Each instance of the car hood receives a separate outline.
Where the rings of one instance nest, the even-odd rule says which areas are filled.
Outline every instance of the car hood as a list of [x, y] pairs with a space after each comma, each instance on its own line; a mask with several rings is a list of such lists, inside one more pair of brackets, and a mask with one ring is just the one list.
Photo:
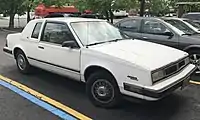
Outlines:
[[200, 34], [195, 34], [197, 35], [190, 35], [192, 36], [185, 35], [181, 36], [181, 39], [186, 40], [188, 40], [192, 42], [190, 43], [196, 44], [200, 44]]
[[144, 68], [150, 70], [154, 70], [159, 68], [176, 61], [182, 58], [187, 56], [188, 54], [182, 51], [169, 47], [162, 45], [161, 45], [154, 43], [138, 40], [121, 40], [123, 41], [113, 42], [92, 46], [89, 48], [91, 49], [108, 55], [125, 61], [130, 62], [136, 65]]
[[187, 36], [187, 38], [192, 38], [200, 40], [200, 34], [196, 34], [196, 35]]

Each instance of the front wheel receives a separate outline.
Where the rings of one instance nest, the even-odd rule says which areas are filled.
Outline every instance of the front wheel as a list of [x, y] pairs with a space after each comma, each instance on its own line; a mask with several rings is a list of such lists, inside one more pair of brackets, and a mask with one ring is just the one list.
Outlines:
[[108, 73], [103, 71], [98, 71], [100, 72], [93, 73], [89, 78], [87, 81], [86, 86], [86, 92], [89, 98], [93, 104], [100, 107], [109, 108], [116, 106], [119, 102], [121, 98], [121, 94], [120, 93], [119, 88], [113, 76]]
[[197, 66], [197, 71], [200, 72], [200, 49], [199, 51], [197, 50], [193, 50], [189, 52], [190, 56], [190, 59], [191, 63]]

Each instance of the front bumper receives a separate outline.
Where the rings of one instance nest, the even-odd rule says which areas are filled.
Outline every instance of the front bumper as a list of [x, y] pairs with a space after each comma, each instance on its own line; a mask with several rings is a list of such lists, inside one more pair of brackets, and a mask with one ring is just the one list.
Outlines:
[[[151, 86], [147, 86], [141, 87], [136, 86], [126, 83], [122, 84], [124, 85], [124, 90], [129, 92], [125, 95], [133, 96], [131, 94], [131, 92], [135, 94], [135, 93], [141, 96], [142, 95], [143, 95], [143, 99], [150, 100], [157, 100], [162, 98], [171, 93], [177, 89], [182, 87], [182, 88], [186, 86], [190, 79], [191, 74], [196, 70], [196, 68], [195, 66], [190, 64], [183, 70], [172, 77], [169, 78], [156, 84]], [[137, 97], [136, 95], [135, 97]]]
[[4, 52], [8, 54], [12, 54], [12, 49], [11, 51], [8, 47], [4, 47], [3, 50]]

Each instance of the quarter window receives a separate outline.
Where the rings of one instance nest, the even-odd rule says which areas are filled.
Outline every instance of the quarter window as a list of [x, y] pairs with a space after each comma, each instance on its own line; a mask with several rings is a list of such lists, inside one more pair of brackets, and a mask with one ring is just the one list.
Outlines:
[[33, 31], [31, 38], [35, 38], [38, 39], [41, 27], [42, 23], [43, 22], [38, 22], [40, 23], [36, 23], [36, 24]]
[[57, 44], [61, 44], [66, 41], [73, 41], [71, 40], [75, 41], [75, 40], [67, 25], [62, 23], [58, 23], [48, 22], [50, 23], [46, 23], [45, 27], [41, 41], [43, 41]]

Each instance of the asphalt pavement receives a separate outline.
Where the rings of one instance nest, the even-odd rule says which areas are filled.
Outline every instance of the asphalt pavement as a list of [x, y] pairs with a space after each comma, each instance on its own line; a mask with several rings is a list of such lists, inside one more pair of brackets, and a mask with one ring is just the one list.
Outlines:
[[[98, 120], [200, 120], [200, 85], [191, 84], [187, 88], [182, 91], [178, 90], [171, 95], [159, 101], [155, 102], [145, 102], [137, 103], [124, 100], [122, 104], [118, 108], [108, 109], [98, 108], [92, 105], [88, 99], [85, 93], [85, 85], [81, 83], [73, 81], [69, 79], [35, 68], [33, 73], [29, 75], [23, 75], [19, 73], [15, 64], [15, 61], [7, 56], [1, 51], [5, 43], [5, 37], [8, 32], [4, 32], [0, 31], [0, 74], [27, 86], [73, 109], [93, 119]], [[2, 97], [7, 102], [0, 102], [0, 108], [7, 105], [7, 111], [5, 108], [4, 112], [0, 112], [0, 120], [8, 120], [3, 117], [5, 113], [9, 113], [9, 117], [11, 117], [7, 119], [18, 118], [15, 110], [20, 112], [24, 117], [18, 119], [21, 120], [25, 119], [30, 120], [33, 118], [25, 116], [30, 116], [34, 117], [33, 114], [36, 114], [42, 117], [36, 120], [52, 120], [55, 116], [39, 107], [35, 105], [31, 105], [29, 101], [24, 102], [22, 98], [14, 93], [3, 88], [7, 92], [0, 94], [0, 101]], [[21, 104], [19, 104], [14, 100], [9, 102], [9, 101], [14, 94], [18, 98]], [[194, 75], [193, 79], [200, 80], [200, 77]], [[8, 112], [11, 108], [13, 112]], [[17, 104], [20, 106], [15, 105]], [[9, 103], [12, 102], [12, 104]]]
[[54, 115], [46, 110], [36, 105], [24, 98], [18, 95], [12, 91], [4, 87], [0, 86], [0, 119], [3, 120], [60, 120], [62, 119], [55, 115]]

